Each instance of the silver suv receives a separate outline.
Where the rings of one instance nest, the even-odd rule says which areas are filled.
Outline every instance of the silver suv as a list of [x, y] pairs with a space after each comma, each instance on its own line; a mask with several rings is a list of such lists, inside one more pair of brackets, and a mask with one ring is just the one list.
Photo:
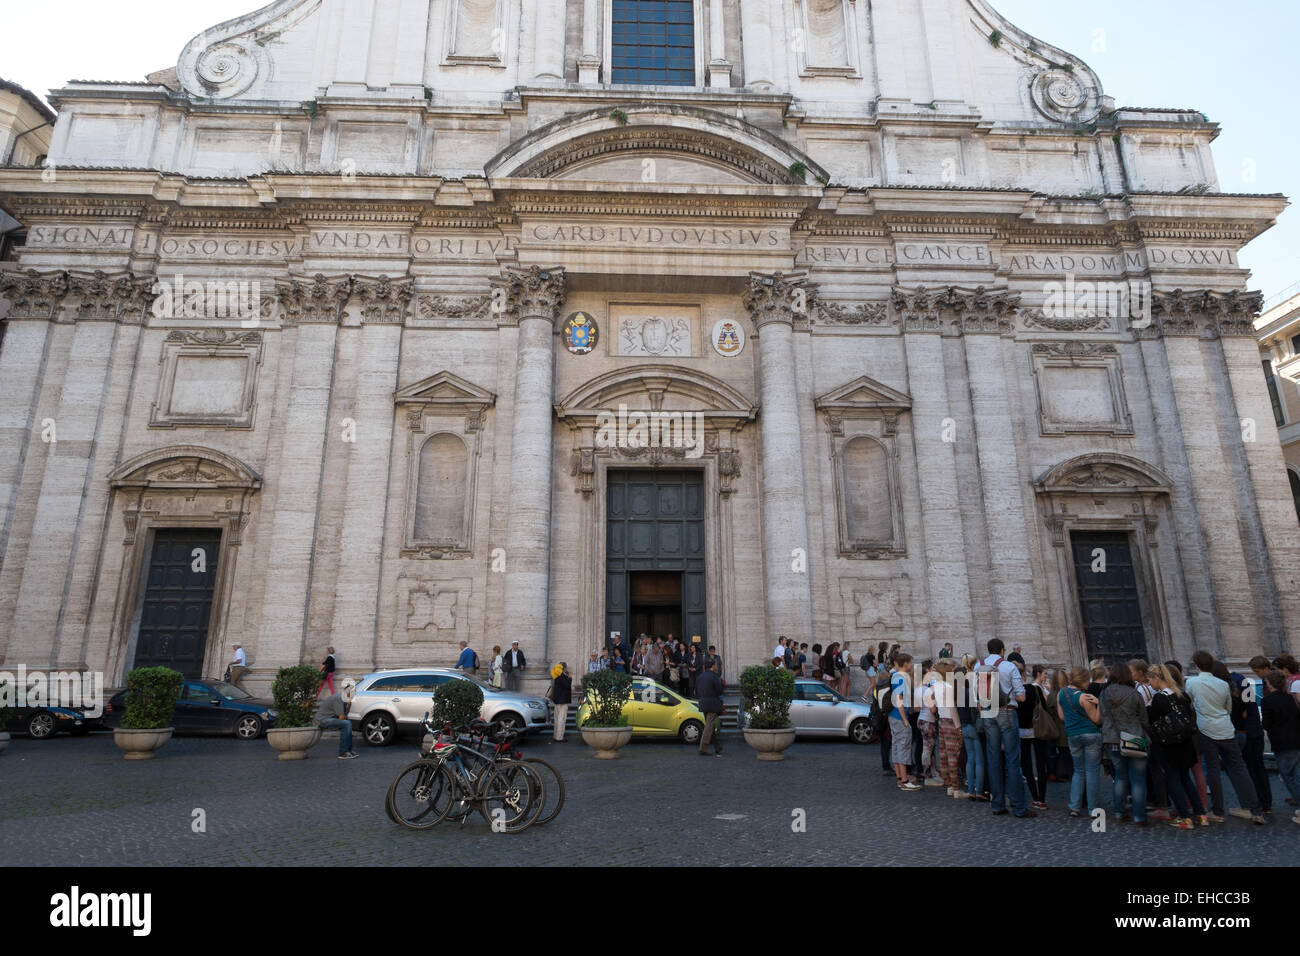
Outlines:
[[546, 727], [550, 721], [550, 708], [546, 700], [525, 694], [497, 689], [480, 679], [451, 668], [416, 668], [376, 672], [363, 677], [357, 685], [347, 716], [370, 747], [388, 745], [400, 730], [420, 731], [422, 718], [431, 708], [434, 691], [438, 685], [450, 680], [469, 680], [483, 689], [484, 701], [480, 714], [484, 720], [508, 723], [523, 732]]

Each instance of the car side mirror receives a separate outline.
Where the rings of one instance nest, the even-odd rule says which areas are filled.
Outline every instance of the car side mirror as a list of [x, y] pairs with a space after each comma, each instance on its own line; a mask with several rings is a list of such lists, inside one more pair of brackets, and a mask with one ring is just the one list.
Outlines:
[[221, 706], [222, 702], [221, 698], [213, 698], [208, 702], [215, 706]]

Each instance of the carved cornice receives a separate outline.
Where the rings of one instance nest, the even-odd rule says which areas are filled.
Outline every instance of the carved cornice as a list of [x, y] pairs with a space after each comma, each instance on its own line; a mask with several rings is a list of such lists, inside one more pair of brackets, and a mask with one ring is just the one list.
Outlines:
[[10, 300], [11, 306], [8, 319], [53, 319], [69, 288], [69, 277], [67, 272], [40, 273], [35, 270], [28, 270], [24, 272], [0, 272], [0, 295]]
[[807, 282], [807, 273], [780, 273], [768, 274], [751, 272], [749, 286], [742, 301], [759, 331], [767, 324], [780, 323], [793, 327], [797, 320], [807, 320], [810, 306], [815, 304], [816, 287]]
[[68, 295], [80, 295], [81, 300], [77, 310], [77, 318], [81, 320], [117, 321], [129, 324], [141, 324], [154, 298], [155, 280], [125, 272], [111, 275], [96, 271], [90, 275], [70, 273], [68, 280]]
[[420, 316], [427, 319], [452, 318], [485, 320], [490, 316], [492, 300], [490, 295], [473, 296], [423, 295], [418, 298], [418, 311]]
[[866, 302], [853, 307], [818, 298], [814, 305], [815, 324], [835, 325], [870, 326], [884, 326], [889, 324], [889, 304], [886, 300]]
[[511, 309], [520, 319], [539, 318], [551, 323], [555, 322], [567, 298], [567, 282], [564, 267], [544, 268], [534, 266], [526, 268], [508, 267], [499, 281], [498, 287], [504, 289]]
[[172, 344], [205, 346], [220, 348], [242, 348], [261, 344], [263, 340], [262, 332], [253, 331], [247, 332], [218, 329], [205, 329], [201, 330], [178, 330], [168, 333], [165, 341]]
[[1211, 290], [1188, 291], [1177, 289], [1170, 292], [1152, 292], [1152, 326], [1137, 331], [1145, 338], [1180, 336], [1215, 338], [1230, 336], [1255, 336], [1253, 320], [1262, 310], [1264, 295], [1260, 292], [1219, 292]]
[[1041, 308], [1023, 312], [1023, 321], [1027, 329], [1060, 332], [1105, 331], [1112, 329], [1111, 321], [1106, 315], [1099, 313], [1091, 315], [1079, 314], [1061, 317], [1048, 317]]

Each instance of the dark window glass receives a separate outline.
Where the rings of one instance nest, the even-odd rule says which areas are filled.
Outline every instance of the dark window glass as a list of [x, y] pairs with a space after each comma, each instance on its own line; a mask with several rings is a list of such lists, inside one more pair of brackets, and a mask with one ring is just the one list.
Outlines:
[[688, 0], [618, 0], [614, 3], [612, 25], [612, 83], [619, 84], [675, 85], [692, 86], [695, 82], [694, 23], [693, 3]]
[[1271, 362], [1265, 360], [1263, 367], [1275, 419], [1275, 423], [1279, 428], [1286, 424], [1285, 417], [1272, 368]]

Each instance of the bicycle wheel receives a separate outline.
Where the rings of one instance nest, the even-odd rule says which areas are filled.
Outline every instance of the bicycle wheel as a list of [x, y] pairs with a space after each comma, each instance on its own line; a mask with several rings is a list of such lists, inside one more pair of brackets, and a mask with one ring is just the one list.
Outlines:
[[495, 832], [520, 833], [536, 820], [544, 802], [544, 786], [537, 771], [521, 761], [498, 761], [494, 766], [487, 768], [480, 778], [477, 800], [479, 811]]
[[541, 814], [535, 822], [538, 825], [544, 825], [555, 819], [564, 805], [565, 797], [565, 787], [559, 771], [550, 763], [540, 758], [531, 757], [525, 758], [525, 762], [535, 766], [544, 783], [544, 805]]
[[386, 799], [386, 807], [391, 818], [404, 827], [415, 830], [428, 830], [444, 820], [452, 808], [457, 787], [451, 772], [438, 761], [419, 760], [404, 768], [390, 786]]

